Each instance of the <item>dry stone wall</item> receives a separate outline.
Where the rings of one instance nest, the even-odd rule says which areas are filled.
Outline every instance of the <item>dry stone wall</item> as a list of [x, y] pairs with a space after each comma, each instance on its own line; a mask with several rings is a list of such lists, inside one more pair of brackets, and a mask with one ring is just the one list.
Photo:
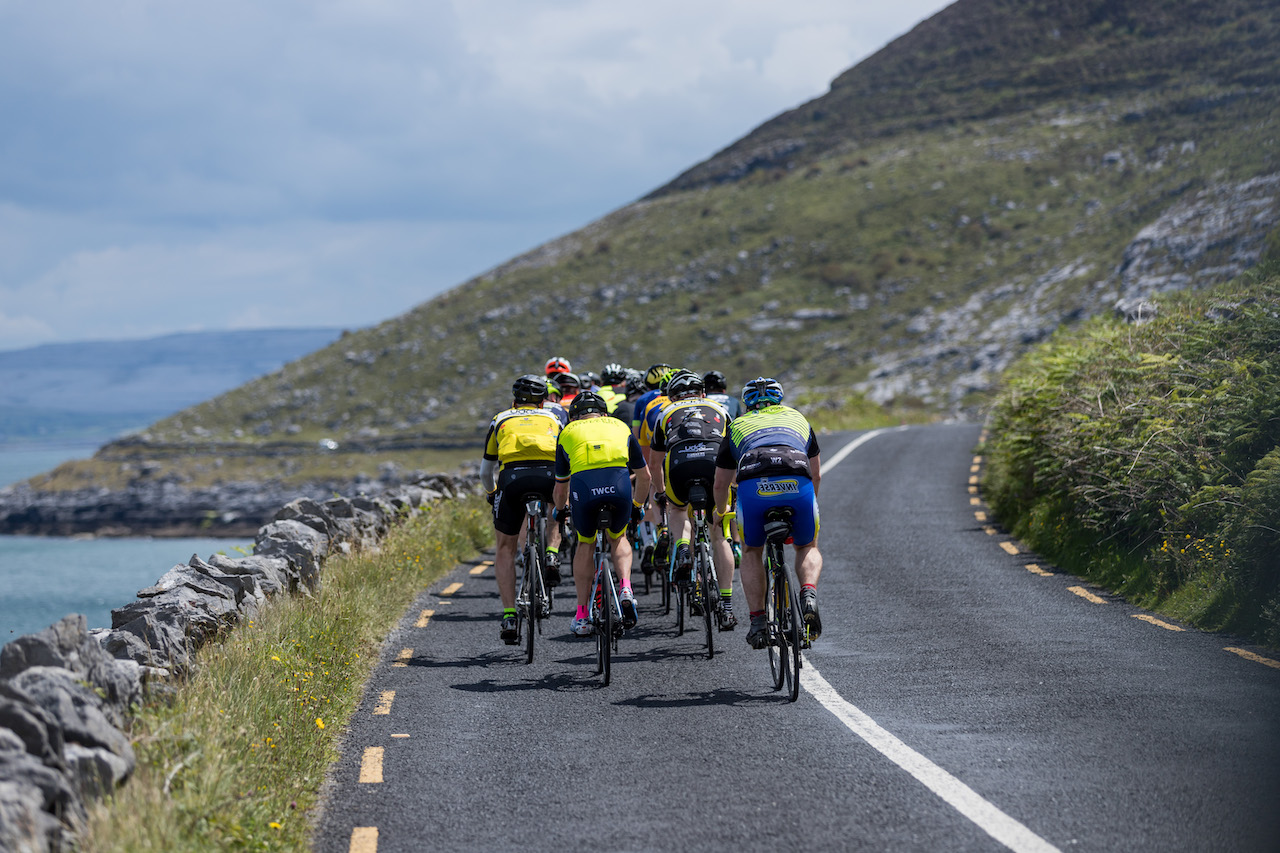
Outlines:
[[331, 555], [376, 546], [397, 521], [423, 510], [435, 501], [456, 497], [478, 488], [475, 478], [434, 475], [373, 497], [292, 500], [258, 530], [252, 555], [238, 558], [214, 555], [205, 560], [193, 555], [186, 564], [177, 564], [131, 602], [112, 611], [112, 628], [88, 630], [85, 615], [74, 613], [42, 631], [15, 639], [0, 649], [0, 853], [73, 849], [86, 820], [86, 803], [125, 782], [135, 768], [135, 757], [124, 729], [131, 709], [147, 691], [190, 672], [195, 651], [244, 619], [250, 619], [277, 594], [311, 595], [321, 585], [324, 562]]

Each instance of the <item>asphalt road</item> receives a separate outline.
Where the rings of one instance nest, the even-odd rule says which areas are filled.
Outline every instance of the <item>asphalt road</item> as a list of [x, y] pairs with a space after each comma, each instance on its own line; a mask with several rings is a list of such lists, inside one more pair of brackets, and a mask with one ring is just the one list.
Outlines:
[[[336, 765], [316, 841], [317, 851], [580, 850], [1280, 850], [1280, 669], [1226, 650], [1239, 644], [1154, 617], [1045, 564], [984, 522], [969, 490], [977, 426], [942, 425], [823, 437], [821, 609], [826, 633], [807, 655], [801, 698], [793, 705], [771, 690], [765, 654], [746, 647], [743, 630], [718, 635], [717, 656], [707, 661], [696, 631], [676, 638], [673, 618], [659, 614], [657, 596], [641, 597], [641, 623], [623, 639], [608, 688], [594, 674], [594, 641], [570, 637], [567, 592], [532, 664], [497, 639], [499, 606], [491, 569], [478, 559], [424, 592], [390, 640]], [[865, 440], [837, 463], [838, 451], [857, 437]]]

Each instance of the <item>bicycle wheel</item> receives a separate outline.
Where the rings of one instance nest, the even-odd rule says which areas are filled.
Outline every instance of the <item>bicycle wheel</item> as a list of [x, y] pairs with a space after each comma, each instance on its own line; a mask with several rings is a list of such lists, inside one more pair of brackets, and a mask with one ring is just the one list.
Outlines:
[[709, 544], [704, 540], [698, 543], [697, 551], [698, 557], [698, 576], [701, 587], [701, 598], [708, 660], [713, 658], [715, 653], [714, 646], [714, 615], [715, 605], [718, 598], [718, 589], [712, 562]]
[[527, 543], [525, 558], [524, 593], [524, 621], [526, 653], [526, 664], [532, 664], [534, 657], [535, 640], [540, 605], [538, 591], [541, 585], [540, 560], [536, 550]]
[[769, 573], [771, 588], [769, 602], [769, 632], [770, 650], [774, 689], [781, 690], [787, 684], [790, 673], [790, 661], [788, 655], [788, 638], [787, 627], [789, 591], [780, 546], [771, 544], [773, 551]]
[[774, 690], [780, 690], [784, 682], [784, 675], [777, 637], [781, 635], [779, 598], [774, 566], [774, 559], [771, 545], [766, 550], [765, 573], [767, 587], [766, 594], [766, 613], [768, 629], [766, 643], [772, 682]]
[[616, 620], [615, 611], [617, 600], [616, 591], [614, 587], [611, 573], [606, 566], [602, 574], [605, 586], [603, 614], [603, 629], [599, 635], [603, 658], [603, 682], [606, 687], [611, 683], [611, 663], [612, 651], [616, 644], [614, 633]]
[[788, 640], [790, 656], [790, 680], [788, 681], [789, 701], [794, 702], [798, 699], [800, 688], [800, 676], [803, 628], [798, 591], [798, 584], [792, 574], [788, 571], [789, 611], [790, 610]]

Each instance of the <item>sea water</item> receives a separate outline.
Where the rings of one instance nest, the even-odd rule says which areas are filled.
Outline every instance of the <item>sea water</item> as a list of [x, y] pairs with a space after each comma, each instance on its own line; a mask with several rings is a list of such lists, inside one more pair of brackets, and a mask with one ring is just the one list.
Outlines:
[[[107, 538], [0, 536], [0, 643], [39, 630], [72, 613], [85, 613], [90, 628], [111, 626], [110, 611], [133, 600], [138, 590], [151, 585], [174, 565], [186, 563], [193, 554], [206, 558], [217, 552], [234, 557], [249, 551], [251, 541], [203, 538]], [[72, 446], [0, 446], [0, 487], [43, 472], [66, 460], [91, 456], [94, 447]]]

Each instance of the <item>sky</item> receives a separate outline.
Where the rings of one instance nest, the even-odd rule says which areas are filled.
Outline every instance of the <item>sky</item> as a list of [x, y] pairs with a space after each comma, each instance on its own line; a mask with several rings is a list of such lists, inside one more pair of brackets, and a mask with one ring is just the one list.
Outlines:
[[0, 0], [0, 351], [56, 342], [141, 338], [186, 331], [291, 327], [363, 328], [394, 316], [490, 268], [641, 197], [779, 113], [826, 92], [833, 78], [945, 6], [941, 0], [902, 0], [889, 4], [842, 0], [365, 0], [224, 0], [212, 4], [164, 0]]

